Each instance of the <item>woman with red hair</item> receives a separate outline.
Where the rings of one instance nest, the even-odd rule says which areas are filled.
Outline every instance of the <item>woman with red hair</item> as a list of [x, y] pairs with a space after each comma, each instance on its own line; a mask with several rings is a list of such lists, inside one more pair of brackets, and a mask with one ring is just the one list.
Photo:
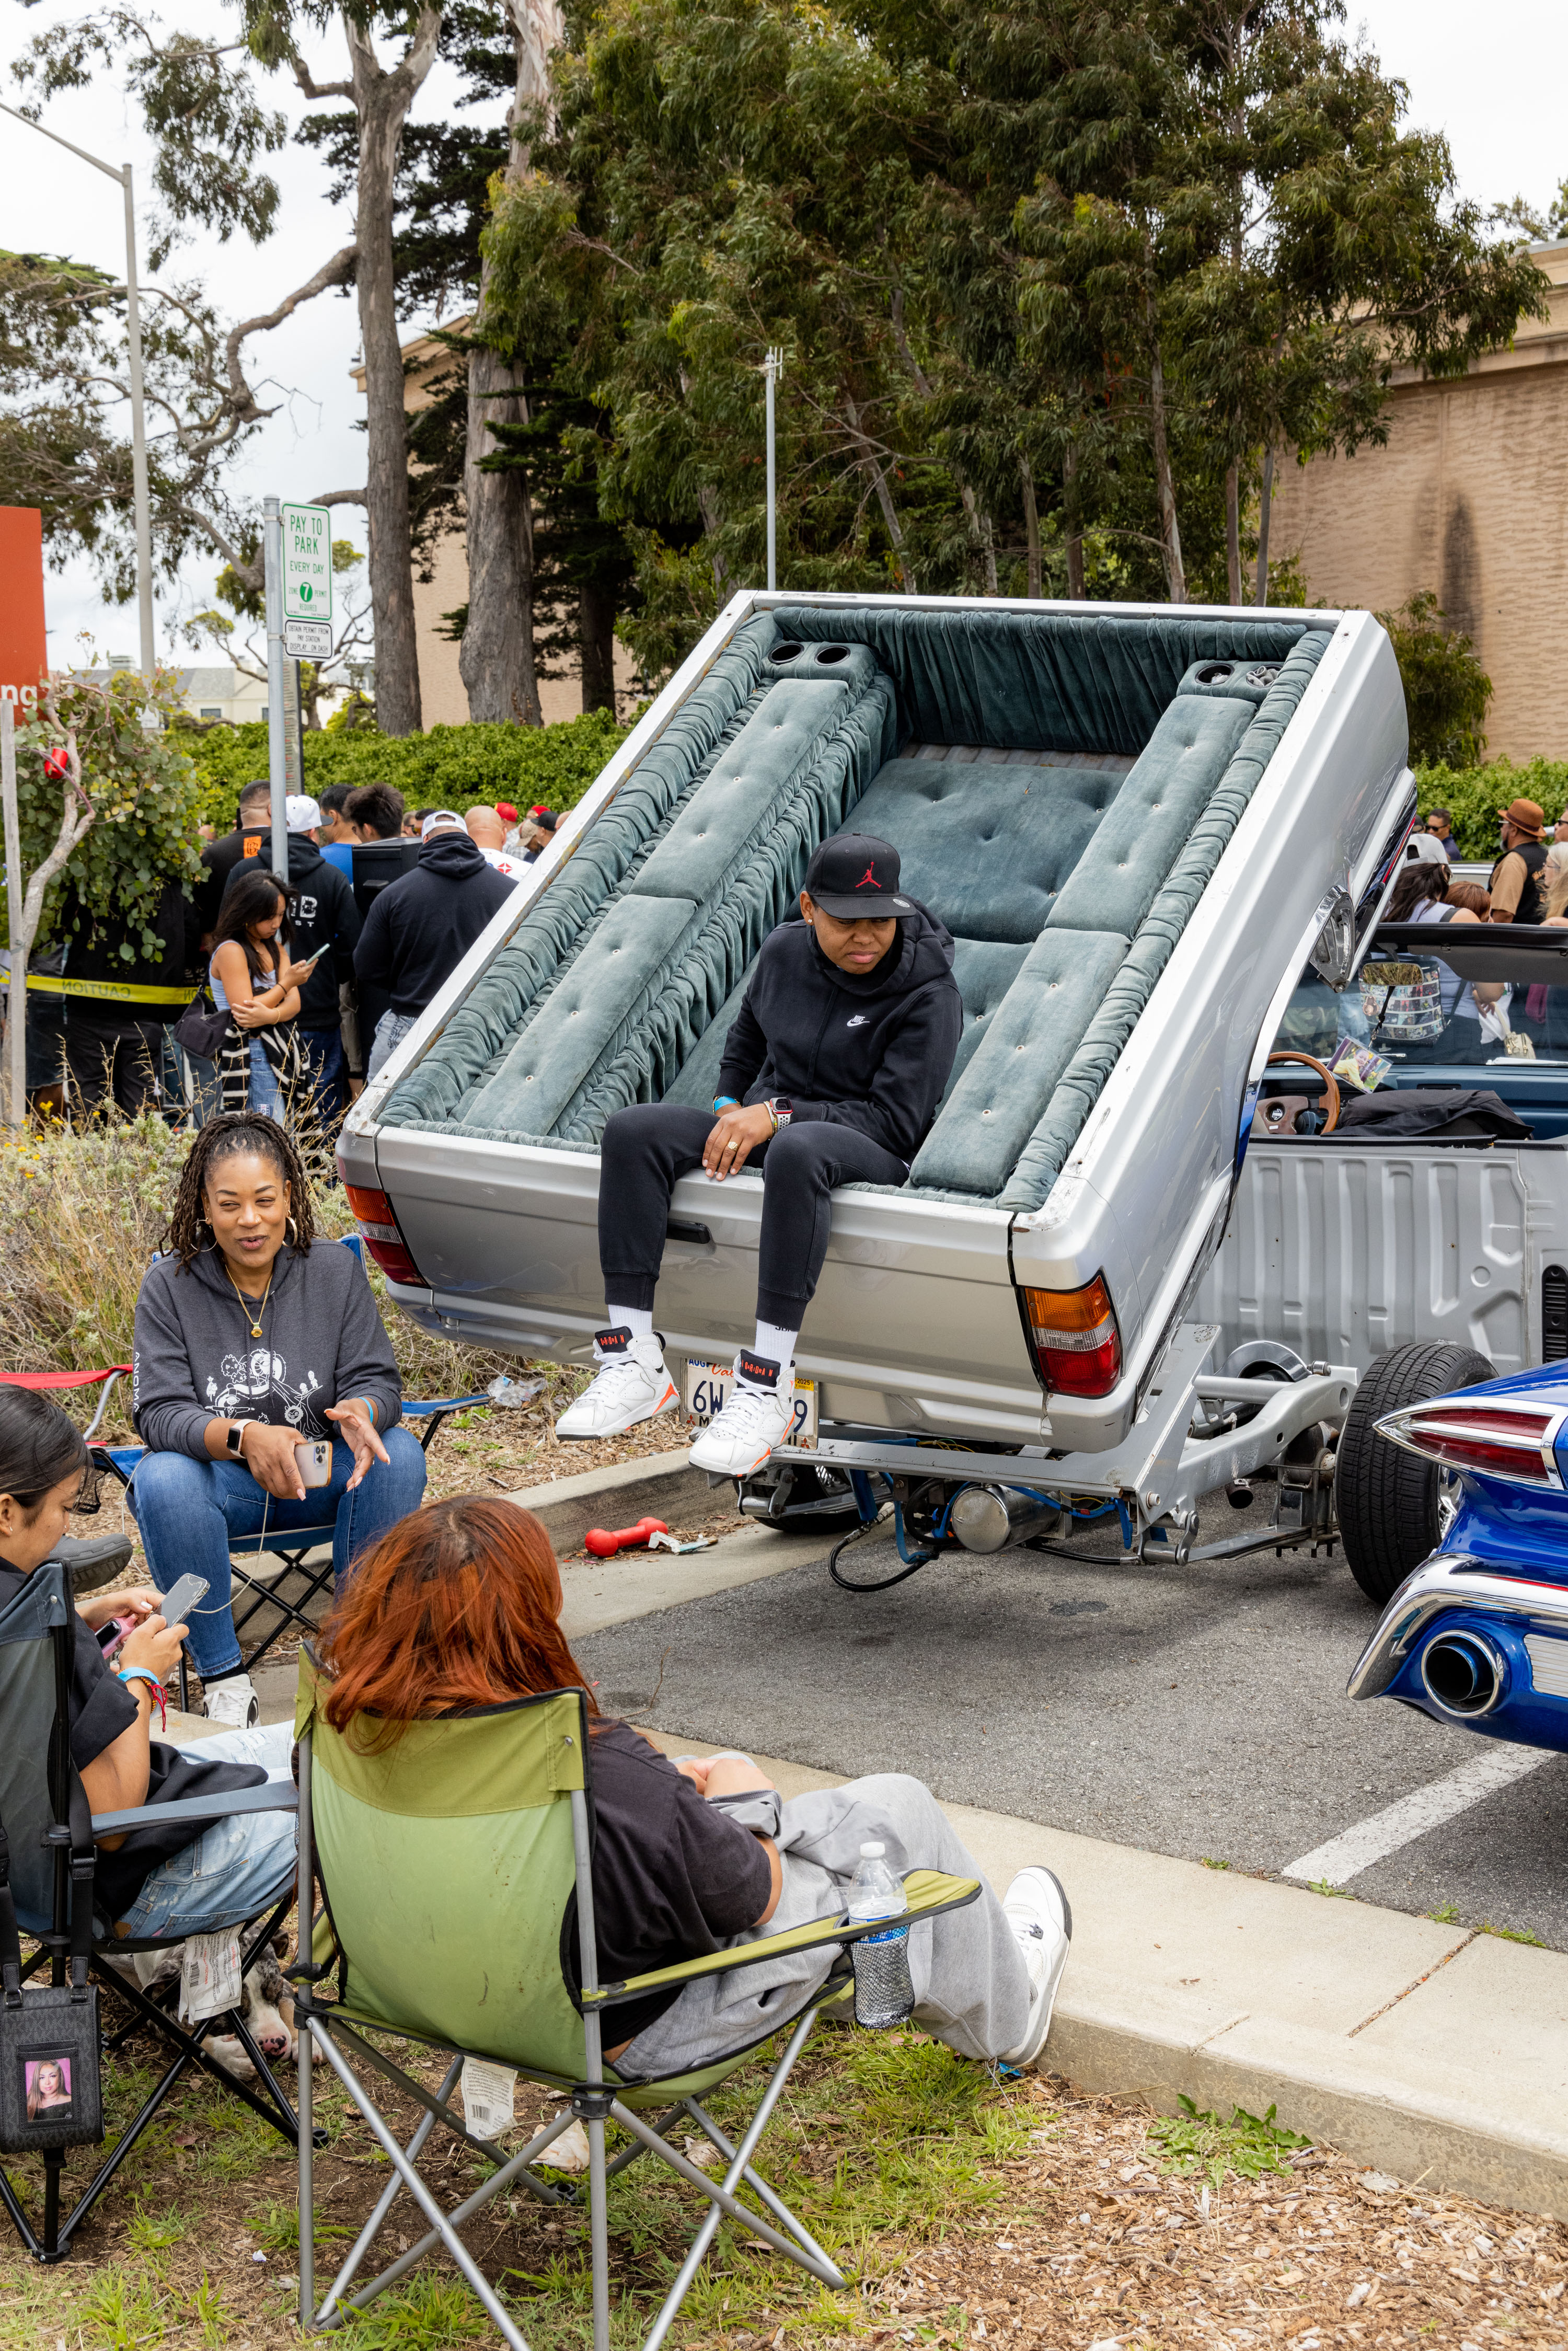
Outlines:
[[[966, 2056], [1030, 2063], [1043, 2045], [1071, 1928], [1065, 1896], [1051, 1871], [1026, 1868], [999, 1901], [923, 1783], [901, 1774], [877, 1775], [784, 1802], [752, 1760], [736, 1753], [672, 1762], [628, 1723], [602, 1715], [559, 1625], [563, 1596], [556, 1555], [538, 1519], [512, 1504], [468, 1495], [406, 1517], [362, 1557], [323, 1627], [327, 1721], [377, 1751], [393, 1744], [411, 1720], [463, 1713], [553, 1688], [583, 1687], [591, 1718], [594, 1910], [601, 1980], [621, 1980], [841, 1911], [864, 1840], [881, 1841], [895, 1872], [927, 1867], [981, 1879], [982, 1897], [968, 1907], [913, 1927], [908, 1946], [917, 2022]], [[626, 2037], [605, 2053], [626, 2080], [667, 2076], [760, 2039], [810, 2003], [836, 1958], [831, 1945], [650, 1995], [616, 2010]]]

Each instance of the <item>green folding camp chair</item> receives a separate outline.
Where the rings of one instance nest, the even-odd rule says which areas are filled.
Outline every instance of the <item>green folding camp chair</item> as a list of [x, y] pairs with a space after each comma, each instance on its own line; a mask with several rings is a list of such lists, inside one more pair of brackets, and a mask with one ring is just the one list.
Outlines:
[[[301, 1886], [316, 1869], [324, 1903], [311, 1964], [297, 1969], [297, 2016], [377, 2137], [394, 2172], [318, 2309], [315, 2303], [309, 2064], [299, 2064], [300, 2324], [305, 2332], [337, 2327], [443, 2244], [513, 2351], [528, 2351], [527, 2340], [464, 2245], [460, 2231], [499, 2191], [519, 2185], [546, 2204], [580, 2203], [580, 2193], [534, 2168], [576, 2116], [587, 2126], [594, 2351], [609, 2351], [609, 2294], [606, 2181], [646, 2153], [659, 2158], [708, 2201], [709, 2209], [644, 2345], [662, 2344], [724, 2216], [833, 2289], [846, 2283], [836, 2265], [752, 2166], [753, 2154], [821, 2007], [849, 1997], [848, 1977], [833, 1980], [747, 2047], [680, 2077], [626, 2085], [601, 2064], [602, 2018], [621, 2001], [822, 1944], [847, 1946], [875, 1927], [852, 1928], [841, 1915], [618, 1983], [598, 1983], [590, 1860], [593, 1838], [592, 1753], [584, 1693], [571, 1688], [412, 1726], [382, 1753], [332, 1729], [317, 1706], [327, 1688], [303, 1650], [298, 1719]], [[470, 2058], [571, 2094], [559, 2115], [516, 2153], [476, 2133], [452, 2095]], [[417, 2158], [437, 2123], [499, 2167], [472, 2195], [447, 2212], [420, 2175]], [[770, 2038], [789, 2033], [748, 2128], [732, 2144], [701, 2101]], [[366, 2283], [357, 2283], [367, 2254], [403, 2188], [428, 2223], [426, 2232]], [[918, 1871], [904, 1881], [911, 1919], [933, 1917], [977, 1899], [978, 1881]], [[366, 2038], [389, 2033], [431, 2046], [451, 2059], [435, 2095]], [[664, 2136], [680, 2115], [690, 2116], [725, 2158], [723, 2180], [711, 2179]], [[381, 2074], [424, 2110], [405, 2148], [379, 2111], [371, 2086]], [[573, 1906], [582, 1957], [580, 1986], [565, 1980], [565, 1923]], [[612, 2120], [632, 2142], [606, 2163], [605, 2125]], [[336, 1967], [339, 1996], [329, 2001], [319, 1987]], [[763, 2211], [738, 2200], [743, 2185]]]

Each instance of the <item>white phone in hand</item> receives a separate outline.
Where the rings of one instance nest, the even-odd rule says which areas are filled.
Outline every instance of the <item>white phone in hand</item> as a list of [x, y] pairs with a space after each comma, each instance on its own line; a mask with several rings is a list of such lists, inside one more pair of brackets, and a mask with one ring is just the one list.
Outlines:
[[296, 1458], [302, 1484], [308, 1489], [329, 1484], [332, 1474], [332, 1447], [329, 1441], [316, 1440], [300, 1443], [296, 1447]]
[[206, 1580], [193, 1573], [185, 1573], [161, 1599], [159, 1611], [167, 1625], [188, 1621], [189, 1614], [205, 1595], [210, 1587]]

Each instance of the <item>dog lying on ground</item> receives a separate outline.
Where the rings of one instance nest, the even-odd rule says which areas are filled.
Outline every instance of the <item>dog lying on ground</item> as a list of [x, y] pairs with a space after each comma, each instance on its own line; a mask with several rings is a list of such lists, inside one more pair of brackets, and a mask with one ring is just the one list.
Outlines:
[[[280, 1935], [263, 1947], [242, 1981], [241, 2011], [246, 2025], [269, 2064], [298, 2063], [298, 2036], [293, 2021], [293, 2001], [279, 1963], [290, 1951], [287, 1938]], [[134, 1953], [110, 1959], [117, 1970], [149, 1992], [179, 1980], [184, 1948], [183, 1944], [158, 1950]], [[204, 2034], [202, 2046], [213, 2059], [238, 2080], [255, 2079], [255, 2068], [237, 2036], [228, 2033]]]

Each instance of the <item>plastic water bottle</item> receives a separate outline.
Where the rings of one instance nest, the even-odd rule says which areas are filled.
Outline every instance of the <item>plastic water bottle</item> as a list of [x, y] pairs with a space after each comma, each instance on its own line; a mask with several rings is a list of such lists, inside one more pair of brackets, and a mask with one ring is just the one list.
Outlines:
[[[885, 2029], [907, 2020], [915, 2003], [908, 1962], [908, 1926], [900, 1925], [861, 1938], [852, 1946], [857, 2022], [864, 2028]], [[847, 1907], [850, 1921], [857, 1926], [872, 1920], [902, 1919], [907, 1907], [903, 1885], [885, 1860], [885, 1844], [869, 1841], [860, 1846], [860, 1859], [851, 1886]]]

